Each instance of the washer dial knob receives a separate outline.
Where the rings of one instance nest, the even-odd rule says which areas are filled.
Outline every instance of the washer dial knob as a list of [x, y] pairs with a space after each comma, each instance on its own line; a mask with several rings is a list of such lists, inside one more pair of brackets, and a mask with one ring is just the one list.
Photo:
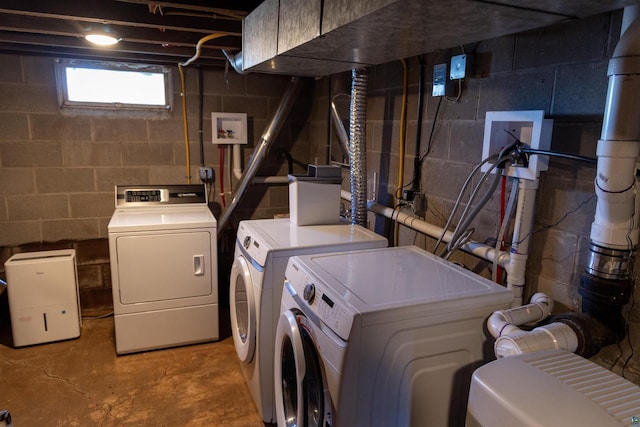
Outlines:
[[303, 292], [303, 298], [310, 304], [312, 304], [315, 296], [315, 285], [310, 283], [310, 284], [305, 285]]
[[251, 241], [251, 236], [246, 236], [243, 242], [243, 245], [245, 249], [248, 249], [250, 245]]

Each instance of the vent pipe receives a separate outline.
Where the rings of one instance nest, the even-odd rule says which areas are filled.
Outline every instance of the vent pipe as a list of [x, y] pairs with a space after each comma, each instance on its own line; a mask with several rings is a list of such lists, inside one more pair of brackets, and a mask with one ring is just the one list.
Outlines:
[[590, 236], [590, 254], [586, 270], [580, 281], [579, 292], [582, 297], [582, 312], [600, 323], [608, 332], [601, 345], [609, 345], [620, 341], [625, 335], [625, 323], [622, 313], [623, 306], [629, 302], [633, 289], [632, 269], [634, 261], [634, 251], [639, 239], [640, 197], [636, 197], [638, 186], [636, 165], [640, 151], [640, 20], [636, 19], [623, 34], [609, 63], [608, 73], [609, 79], [601, 138], [598, 142], [597, 151], [598, 160], [595, 182], [597, 205]]
[[255, 176], [267, 155], [273, 141], [279, 133], [283, 123], [297, 98], [300, 86], [300, 78], [296, 77], [292, 77], [288, 87], [271, 121], [262, 134], [260, 141], [240, 179], [236, 192], [231, 202], [218, 221], [217, 232], [219, 236], [242, 198], [247, 188]]
[[367, 227], [367, 193], [366, 128], [367, 88], [367, 71], [364, 69], [353, 69], [352, 74], [351, 101], [350, 106], [350, 185], [352, 198], [351, 199], [351, 223]]

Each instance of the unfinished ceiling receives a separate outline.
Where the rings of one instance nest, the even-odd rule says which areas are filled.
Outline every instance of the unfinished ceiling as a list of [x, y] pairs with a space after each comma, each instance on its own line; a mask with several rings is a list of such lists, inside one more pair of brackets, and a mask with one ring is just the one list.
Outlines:
[[[225, 60], [221, 50], [240, 51], [242, 42], [242, 19], [260, 4], [262, 0], [181, 0], [165, 1], [139, 0], [81, 0], [77, 1], [3, 0], [0, 4], [0, 52], [11, 53], [28, 53], [79, 58], [110, 59], [124, 61], [141, 61], [155, 63], [173, 63], [182, 62], [193, 56], [195, 46], [202, 37], [214, 33], [226, 34], [203, 45], [202, 52], [198, 63], [205, 65], [223, 65]], [[83, 39], [83, 35], [88, 28], [105, 25], [122, 40], [113, 47], [98, 48]]]
[[[198, 64], [206, 66], [221, 66], [226, 62], [222, 50], [232, 54], [242, 51], [244, 58], [242, 68], [246, 71], [315, 76], [332, 74], [354, 68], [369, 66], [514, 33], [638, 4], [640, 0], [325, 0], [179, 0], [165, 1], [143, 0], [1, 0], [0, 5], [0, 52], [46, 55], [62, 57], [170, 64], [186, 61], [194, 55], [196, 44], [205, 36], [216, 33], [224, 35], [203, 44]], [[103, 25], [122, 39], [113, 47], [97, 48], [82, 38], [86, 31]]]

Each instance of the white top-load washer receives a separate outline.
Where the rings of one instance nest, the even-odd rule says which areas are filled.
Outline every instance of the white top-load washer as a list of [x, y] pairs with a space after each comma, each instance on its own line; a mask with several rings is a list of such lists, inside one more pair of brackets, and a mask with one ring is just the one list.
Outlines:
[[276, 335], [274, 373], [277, 421], [279, 426], [463, 426], [469, 385], [473, 370], [490, 357], [491, 347], [485, 345], [484, 321], [493, 311], [508, 308], [513, 298], [511, 291], [419, 248], [408, 246], [365, 251], [292, 257], [288, 265]]
[[215, 340], [219, 339], [217, 272], [217, 250], [216, 219], [209, 210], [204, 185], [137, 185], [116, 187], [116, 208], [108, 226], [115, 326], [116, 352], [122, 354]]
[[231, 327], [236, 351], [241, 362], [243, 374], [255, 404], [264, 422], [274, 422], [273, 347], [276, 326], [280, 311], [280, 303], [285, 270], [289, 256], [296, 255], [387, 247], [387, 239], [361, 226], [344, 223], [329, 225], [297, 226], [288, 219], [241, 220], [238, 228], [234, 262], [231, 271], [230, 286]]

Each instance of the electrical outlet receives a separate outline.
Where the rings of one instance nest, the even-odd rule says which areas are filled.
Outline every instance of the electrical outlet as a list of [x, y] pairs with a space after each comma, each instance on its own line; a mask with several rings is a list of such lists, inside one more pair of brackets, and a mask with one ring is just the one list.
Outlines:
[[201, 166], [199, 170], [200, 180], [205, 183], [208, 183], [213, 182], [213, 168], [204, 166]]

